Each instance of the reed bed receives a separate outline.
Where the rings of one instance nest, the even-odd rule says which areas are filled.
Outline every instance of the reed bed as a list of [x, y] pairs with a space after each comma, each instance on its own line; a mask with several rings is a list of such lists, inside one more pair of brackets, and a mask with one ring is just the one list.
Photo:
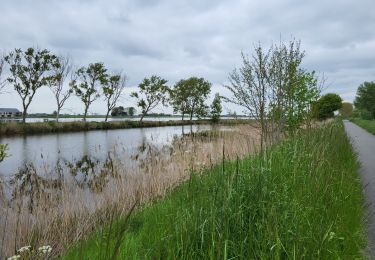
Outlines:
[[4, 186], [0, 202], [0, 258], [17, 254], [17, 250], [24, 246], [30, 246], [36, 248], [46, 245], [51, 246], [52, 250], [48, 256], [54, 258], [65, 252], [68, 247], [85, 239], [95, 230], [104, 226], [111, 221], [127, 214], [147, 202], [163, 196], [183, 182], [190, 179], [191, 173], [204, 168], [212, 168], [224, 158], [229, 159], [241, 158], [257, 151], [257, 145], [259, 140], [257, 130], [250, 125], [238, 125], [226, 131], [217, 131], [186, 135], [182, 138], [175, 138], [170, 146], [158, 147], [145, 143], [139, 147], [139, 151], [130, 158], [121, 157], [121, 147], [115, 147], [107, 161], [97, 162], [89, 158], [83, 158], [70, 165], [65, 164], [57, 165], [44, 172], [30, 165], [20, 172], [8, 183]]
[[[229, 161], [222, 158], [220, 165], [207, 169], [194, 169], [188, 181], [178, 187], [161, 199], [144, 205], [141, 210], [133, 212], [132, 208], [120, 219], [109, 217], [110, 221], [85, 241], [72, 247], [64, 259], [308, 259], [362, 259], [368, 257], [364, 251], [366, 247], [364, 204], [358, 173], [358, 162], [345, 133], [341, 122], [335, 122], [316, 129], [307, 130], [260, 155], [248, 156]], [[137, 199], [136, 195], [130, 205], [136, 205]], [[224, 154], [230, 142], [225, 142]]]
[[[0, 136], [28, 135], [35, 134], [60, 133], [65, 132], [75, 132], [97, 130], [122, 129], [133, 128], [153, 127], [168, 126], [194, 125], [205, 124], [211, 124], [211, 120], [195, 120], [191, 122], [187, 120], [153, 121], [145, 121], [141, 122], [137, 121], [125, 121], [95, 122], [84, 122], [80, 121], [68, 122], [40, 122], [30, 123], [8, 122], [0, 122]], [[223, 119], [218, 122], [218, 124], [233, 125], [251, 122], [251, 120], [245, 119]]]

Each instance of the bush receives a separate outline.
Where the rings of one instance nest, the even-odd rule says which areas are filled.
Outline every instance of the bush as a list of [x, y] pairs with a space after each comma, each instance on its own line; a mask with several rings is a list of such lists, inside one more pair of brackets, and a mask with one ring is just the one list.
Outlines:
[[329, 118], [334, 117], [334, 112], [338, 110], [342, 107], [342, 100], [340, 96], [334, 93], [329, 93], [320, 97], [318, 101], [314, 104], [313, 109], [315, 115], [318, 119], [323, 120]]

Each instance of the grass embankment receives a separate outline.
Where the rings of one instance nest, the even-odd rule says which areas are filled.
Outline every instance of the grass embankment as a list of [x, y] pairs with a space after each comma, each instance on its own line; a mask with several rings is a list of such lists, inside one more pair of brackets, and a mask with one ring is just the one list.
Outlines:
[[367, 120], [356, 118], [354, 118], [350, 120], [359, 126], [363, 128], [369, 132], [375, 135], [375, 120]]
[[[47, 122], [25, 123], [10, 122], [4, 123], [0, 123], [0, 135], [3, 136], [21, 135], [38, 134], [72, 132], [88, 131], [93, 130], [104, 130], [117, 129], [136, 128], [170, 126], [195, 125], [202, 124], [211, 124], [211, 120], [195, 120], [191, 122], [187, 120], [181, 121], [169, 120], [171, 121], [145, 121], [141, 122], [137, 121], [122, 121], [100, 122]], [[238, 124], [250, 122], [250, 120], [229, 120], [222, 120], [219, 122], [227, 125], [234, 124]]]
[[364, 214], [363, 199], [358, 174], [358, 165], [356, 157], [344, 132], [342, 123], [335, 122], [321, 128], [312, 130], [283, 142], [268, 152], [265, 161], [259, 155], [241, 160], [228, 162], [200, 173], [194, 173], [189, 181], [180, 186], [163, 198], [138, 210], [127, 219], [116, 221], [95, 233], [91, 238], [72, 249], [64, 258], [69, 259], [109, 259], [115, 254], [120, 259], [290, 259], [354, 259], [363, 257], [361, 251], [366, 247], [366, 240], [363, 221]]

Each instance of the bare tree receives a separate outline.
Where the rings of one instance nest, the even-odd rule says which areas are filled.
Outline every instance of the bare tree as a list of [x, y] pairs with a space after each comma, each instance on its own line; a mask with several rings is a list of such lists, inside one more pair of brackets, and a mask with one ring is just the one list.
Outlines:
[[73, 92], [73, 90], [69, 83], [69, 89], [64, 89], [64, 83], [66, 82], [66, 78], [71, 74], [72, 64], [69, 57], [60, 56], [52, 67], [52, 72], [51, 76], [47, 79], [47, 83], [50, 89], [53, 93], [55, 97], [57, 106], [56, 115], [56, 120], [58, 123], [59, 119], [60, 111]]
[[116, 105], [119, 98], [121, 97], [122, 93], [126, 86], [126, 76], [124, 75], [119, 74], [115, 74], [108, 77], [108, 81], [106, 85], [103, 85], [103, 92], [106, 102], [107, 107], [107, 111], [105, 119], [105, 122], [107, 122], [109, 114]]
[[255, 48], [255, 52], [251, 59], [242, 52], [242, 59], [243, 65], [239, 70], [235, 69], [229, 76], [230, 85], [224, 86], [232, 93], [232, 97], [221, 97], [226, 101], [240, 106], [244, 108], [244, 112], [257, 121], [259, 124], [261, 136], [261, 151], [263, 152], [265, 144], [266, 144], [268, 135], [267, 118], [268, 98], [270, 90], [269, 82], [267, 72], [268, 62], [269, 64], [270, 51], [265, 52], [260, 45]]
[[12, 85], [22, 100], [23, 110], [23, 122], [26, 122], [27, 111], [38, 89], [47, 84], [48, 74], [50, 71], [52, 66], [58, 58], [45, 49], [41, 50], [32, 48], [28, 48], [27, 50], [16, 49], [5, 56], [5, 62], [9, 64], [11, 76], [6, 79]]

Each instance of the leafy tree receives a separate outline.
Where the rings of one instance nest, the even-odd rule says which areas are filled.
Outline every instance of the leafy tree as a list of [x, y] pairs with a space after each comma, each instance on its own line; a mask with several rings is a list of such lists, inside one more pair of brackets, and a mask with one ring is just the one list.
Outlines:
[[206, 115], [208, 107], [205, 102], [211, 90], [211, 83], [207, 81], [203, 78], [192, 77], [190, 78], [181, 80], [175, 84], [174, 88], [171, 92], [171, 104], [175, 113], [182, 113], [182, 120], [184, 120], [185, 114], [189, 115], [191, 121], [193, 116], [202, 117]]
[[135, 112], [135, 108], [133, 107], [129, 107], [128, 110], [128, 115], [130, 116], [134, 116]]
[[23, 122], [25, 122], [27, 111], [38, 89], [47, 84], [47, 80], [49, 77], [48, 73], [50, 72], [51, 68], [57, 61], [57, 57], [45, 49], [41, 50], [32, 48], [29, 48], [25, 51], [20, 49], [16, 49], [5, 56], [5, 60], [10, 66], [11, 76], [7, 78], [8, 82], [12, 84], [22, 101], [23, 109]]
[[108, 117], [111, 110], [115, 107], [117, 102], [126, 86], [126, 77], [121, 75], [122, 74], [117, 74], [109, 76], [108, 81], [106, 85], [103, 85], [103, 93], [106, 101], [107, 109], [105, 120], [107, 122]]
[[362, 115], [368, 114], [369, 119], [375, 119], [375, 82], [364, 82], [358, 87], [356, 97], [354, 103], [355, 107], [360, 110]]
[[265, 80], [269, 82], [270, 93], [269, 100], [270, 108], [272, 112], [278, 111], [276, 114], [270, 113], [269, 117], [273, 124], [272, 128], [276, 127], [281, 132], [286, 131], [292, 135], [310, 118], [311, 105], [319, 98], [320, 90], [317, 77], [314, 71], [310, 72], [301, 67], [305, 52], [300, 49], [300, 41], [292, 40], [288, 44], [284, 43], [272, 46], [269, 51], [270, 57], [268, 64], [264, 65], [265, 75]]
[[108, 81], [107, 69], [105, 68], [103, 63], [93, 63], [88, 65], [88, 67], [82, 67], [77, 70], [75, 74], [75, 78], [72, 80], [71, 84], [73, 88], [75, 93], [81, 100], [84, 104], [85, 108], [84, 111], [83, 120], [86, 121], [87, 113], [89, 108], [92, 103], [100, 97], [99, 90], [101, 87], [106, 85]]
[[71, 74], [72, 65], [69, 58], [62, 56], [57, 58], [56, 62], [52, 65], [52, 73], [47, 79], [47, 84], [54, 95], [56, 100], [57, 106], [56, 114], [54, 114], [56, 118], [57, 123], [59, 120], [60, 111], [73, 92], [70, 84], [68, 89], [64, 90], [64, 85], [66, 78]]
[[118, 106], [120, 107], [114, 107], [111, 112], [111, 115], [114, 116], [122, 116], [126, 115], [125, 110], [123, 106]]
[[335, 111], [339, 110], [342, 106], [342, 100], [340, 96], [334, 93], [329, 93], [320, 97], [316, 103], [314, 104], [315, 108], [315, 112], [318, 119], [323, 120], [321, 119], [326, 119], [334, 116], [334, 111]]
[[348, 118], [352, 116], [353, 114], [353, 104], [348, 102], [342, 102], [342, 106], [339, 111], [341, 115], [345, 118]]
[[168, 86], [166, 85], [167, 81], [158, 76], [153, 75], [149, 78], [145, 78], [138, 86], [139, 90], [138, 92], [132, 92], [130, 96], [137, 99], [137, 106], [140, 107], [142, 115], [141, 114], [140, 122], [142, 122], [143, 118], [153, 109], [160, 104], [166, 105], [167, 97], [169, 90]]
[[211, 118], [214, 123], [218, 122], [222, 111], [221, 99], [219, 93], [216, 93], [210, 108], [211, 108]]

